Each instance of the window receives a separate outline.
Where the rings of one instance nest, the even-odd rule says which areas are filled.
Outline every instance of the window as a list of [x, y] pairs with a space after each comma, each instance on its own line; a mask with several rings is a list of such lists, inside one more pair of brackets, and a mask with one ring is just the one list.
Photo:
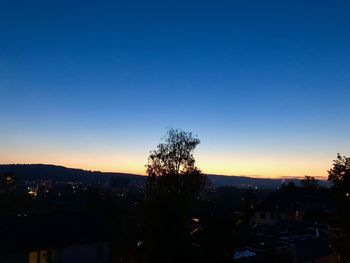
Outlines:
[[29, 263], [37, 263], [38, 261], [38, 252], [30, 252], [29, 255]]
[[29, 255], [29, 263], [49, 263], [53, 262], [54, 256], [54, 251], [52, 250], [42, 250], [38, 252], [30, 252]]

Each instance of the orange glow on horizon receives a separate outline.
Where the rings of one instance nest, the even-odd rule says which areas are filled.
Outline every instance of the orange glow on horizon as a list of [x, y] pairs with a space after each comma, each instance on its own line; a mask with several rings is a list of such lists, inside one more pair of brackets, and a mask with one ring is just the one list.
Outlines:
[[[332, 158], [317, 159], [295, 158], [279, 158], [272, 156], [249, 156], [249, 158], [244, 158], [244, 156], [236, 156], [232, 155], [218, 156], [200, 154], [197, 158], [197, 166], [206, 174], [211, 174], [244, 176], [264, 178], [272, 178], [291, 177], [300, 178], [308, 175], [326, 179], [328, 170], [332, 163]], [[38, 163], [60, 165], [72, 168], [77, 168], [94, 171], [127, 173], [145, 175], [145, 165], [147, 161], [147, 152], [131, 153], [120, 154], [115, 152], [105, 152], [98, 154], [94, 153], [78, 152], [36, 152], [36, 153], [21, 151], [20, 153], [16, 152], [3, 154], [0, 153], [0, 163], [4, 164], [19, 163]]]

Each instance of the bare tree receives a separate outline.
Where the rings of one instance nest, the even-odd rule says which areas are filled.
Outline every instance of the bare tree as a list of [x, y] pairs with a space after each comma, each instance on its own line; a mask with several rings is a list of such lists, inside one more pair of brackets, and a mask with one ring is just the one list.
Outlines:
[[178, 129], [170, 129], [167, 133], [162, 143], [157, 146], [155, 150], [151, 151], [146, 168], [148, 174], [146, 196], [143, 212], [144, 246], [145, 255], [144, 262], [185, 262], [188, 258], [188, 254], [190, 250], [190, 242], [188, 230], [188, 223], [191, 217], [191, 212], [206, 181], [200, 170], [195, 165], [195, 160], [193, 153], [200, 140], [190, 132], [186, 132]]
[[170, 174], [182, 174], [186, 173], [191, 170], [195, 169], [195, 160], [193, 156], [193, 152], [196, 147], [200, 142], [200, 140], [190, 132], [185, 132], [178, 129], [170, 129], [167, 133], [164, 143], [161, 143], [158, 145], [156, 150], [151, 151], [148, 161], [147, 168], [147, 172], [149, 176], [162, 176]]
[[160, 143], [155, 150], [151, 151], [148, 160], [148, 164], [146, 165], [148, 177], [148, 194], [151, 195], [155, 192], [159, 192], [168, 193], [176, 195], [184, 195], [189, 194], [194, 195], [198, 194], [204, 182], [204, 178], [201, 173], [201, 172], [195, 165], [195, 160], [193, 153], [196, 147], [201, 142], [198, 138], [190, 132], [186, 132], [178, 129], [170, 129], [167, 133], [163, 143]]

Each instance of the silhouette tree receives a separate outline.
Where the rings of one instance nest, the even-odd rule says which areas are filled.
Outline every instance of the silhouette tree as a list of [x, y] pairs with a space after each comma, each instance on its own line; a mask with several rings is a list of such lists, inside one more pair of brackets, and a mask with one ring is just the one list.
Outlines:
[[182, 198], [189, 199], [197, 196], [203, 188], [205, 181], [199, 169], [195, 165], [195, 160], [193, 155], [193, 151], [200, 142], [200, 140], [190, 132], [186, 132], [178, 129], [170, 129], [167, 133], [167, 135], [163, 142], [158, 145], [156, 150], [151, 151], [148, 160], [148, 164], [146, 165], [148, 177], [147, 188], [147, 198], [154, 198], [158, 194], [166, 194], [177, 199]]
[[294, 182], [292, 181], [288, 182], [287, 184], [285, 183], [282, 184], [280, 190], [281, 192], [288, 193], [295, 193], [297, 190], [297, 188]]
[[206, 180], [199, 169], [195, 165], [195, 160], [192, 152], [201, 141], [191, 133], [176, 129], [169, 129], [163, 142], [159, 144], [155, 150], [151, 151], [146, 167], [148, 176], [143, 218], [144, 228], [144, 262], [171, 262], [184, 261], [190, 258], [190, 250], [189, 233], [190, 213], [191, 209], [198, 199]]
[[333, 168], [328, 171], [328, 180], [331, 181], [336, 189], [346, 195], [350, 193], [350, 158], [348, 157], [342, 156], [338, 153], [337, 158], [337, 159], [333, 161]]
[[333, 189], [335, 194], [337, 207], [338, 207], [338, 219], [344, 233], [344, 238], [341, 239], [340, 242], [335, 242], [335, 248], [339, 254], [343, 262], [350, 262], [350, 255], [349, 251], [350, 239], [350, 158], [348, 157], [342, 156], [338, 153], [336, 160], [333, 161], [333, 166], [328, 172], [328, 180], [333, 183]]
[[250, 186], [245, 192], [243, 198], [243, 210], [244, 220], [248, 223], [251, 217], [254, 213], [255, 207], [257, 202], [256, 197], [252, 188]]
[[306, 175], [303, 180], [302, 178], [301, 180], [300, 180], [303, 187], [306, 189], [310, 191], [313, 191], [317, 189], [318, 187], [318, 180], [314, 178], [316, 177], [308, 176]]

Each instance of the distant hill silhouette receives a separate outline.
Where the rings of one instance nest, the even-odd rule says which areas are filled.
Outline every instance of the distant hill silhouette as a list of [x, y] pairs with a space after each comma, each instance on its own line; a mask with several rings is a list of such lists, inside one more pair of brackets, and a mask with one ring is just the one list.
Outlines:
[[[223, 186], [234, 186], [240, 188], [256, 187], [260, 188], [269, 189], [275, 189], [280, 186], [283, 182], [286, 183], [293, 182], [297, 185], [301, 184], [300, 183], [300, 179], [290, 178], [292, 179], [286, 179], [279, 178], [275, 179], [269, 178], [258, 178], [243, 176], [232, 176], [212, 175], [207, 175], [212, 182], [214, 186], [218, 187]], [[329, 187], [330, 183], [324, 180], [319, 180], [319, 186]]]
[[145, 179], [143, 176], [139, 175], [123, 173], [102, 172], [98, 171], [91, 171], [80, 169], [71, 168], [67, 168], [62, 166], [42, 164], [7, 164], [5, 165], [0, 165], [0, 174], [13, 174], [17, 176], [18, 180], [22, 181], [37, 180], [69, 181], [91, 182], [96, 181], [109, 181], [113, 177], [117, 177], [130, 178], [139, 180], [144, 181]]
[[[13, 174], [17, 176], [18, 180], [22, 181], [43, 180], [83, 182], [94, 182], [98, 181], [103, 182], [107, 182], [111, 180], [111, 178], [127, 178], [133, 182], [142, 183], [146, 183], [146, 177], [140, 175], [124, 173], [106, 172], [82, 170], [84, 169], [69, 168], [62, 166], [42, 164], [5, 164], [0, 166], [0, 174]], [[260, 188], [273, 189], [278, 188], [282, 183], [282, 179], [259, 178], [255, 178], [244, 176], [226, 176], [209, 174], [208, 177], [215, 187], [226, 186], [233, 186], [241, 188], [256, 187]], [[285, 179], [284, 182], [288, 183], [290, 180], [297, 184], [299, 183], [299, 179]], [[319, 181], [320, 186], [330, 186], [329, 182], [325, 181]]]

